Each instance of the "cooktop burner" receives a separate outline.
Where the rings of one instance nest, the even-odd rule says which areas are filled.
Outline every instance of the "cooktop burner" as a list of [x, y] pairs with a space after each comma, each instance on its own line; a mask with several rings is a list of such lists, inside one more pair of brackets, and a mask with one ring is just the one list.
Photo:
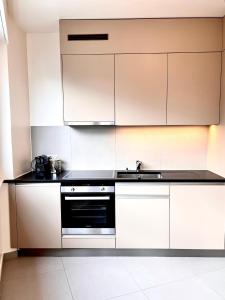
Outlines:
[[114, 171], [112, 170], [92, 170], [86, 171], [88, 170], [82, 170], [84, 171], [78, 170], [80, 171], [71, 171], [64, 176], [63, 179], [113, 179], [114, 177]]

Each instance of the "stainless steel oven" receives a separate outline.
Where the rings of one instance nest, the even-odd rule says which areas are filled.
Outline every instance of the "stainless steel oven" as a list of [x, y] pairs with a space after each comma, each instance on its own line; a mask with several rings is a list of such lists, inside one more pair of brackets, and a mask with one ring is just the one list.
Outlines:
[[62, 225], [62, 235], [86, 235], [94, 234], [92, 235], [105, 234], [115, 234], [115, 188], [114, 183], [110, 184], [106, 183], [98, 184], [87, 184], [71, 185], [67, 186], [62, 184], [61, 189], [61, 203]]

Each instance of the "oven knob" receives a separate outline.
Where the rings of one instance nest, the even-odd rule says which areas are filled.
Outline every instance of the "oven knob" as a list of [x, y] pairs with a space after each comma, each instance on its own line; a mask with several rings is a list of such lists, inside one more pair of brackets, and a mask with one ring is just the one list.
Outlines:
[[105, 191], [105, 187], [101, 187], [100, 191], [101, 189], [101, 191]]
[[75, 190], [75, 188], [73, 186], [71, 189], [71, 192], [74, 192]]

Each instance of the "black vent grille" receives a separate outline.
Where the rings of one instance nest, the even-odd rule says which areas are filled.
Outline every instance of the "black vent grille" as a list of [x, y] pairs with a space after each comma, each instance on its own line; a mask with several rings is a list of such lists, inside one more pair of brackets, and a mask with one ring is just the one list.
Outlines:
[[69, 34], [68, 37], [68, 41], [84, 41], [101, 40], [108, 40], [108, 34]]

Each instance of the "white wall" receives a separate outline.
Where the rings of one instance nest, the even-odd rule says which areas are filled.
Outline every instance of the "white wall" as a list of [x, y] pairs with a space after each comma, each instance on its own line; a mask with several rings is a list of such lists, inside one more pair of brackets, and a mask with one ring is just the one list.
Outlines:
[[7, 48], [6, 44], [0, 43], [0, 64], [1, 68], [0, 75], [0, 277], [1, 275], [1, 270], [3, 254], [4, 252], [8, 252], [10, 248], [9, 218], [9, 207], [8, 184], [2, 184], [3, 178], [12, 178], [13, 176], [12, 144], [11, 131], [10, 104], [9, 90], [8, 73], [8, 57]]
[[56, 127], [32, 127], [33, 156], [44, 154], [58, 154], [59, 158], [65, 161], [65, 165], [67, 169], [125, 169], [127, 166], [130, 170], [135, 168], [135, 162], [137, 159], [143, 161], [145, 169], [206, 169], [208, 133], [208, 127], [196, 127], [192, 126], [178, 127], [121, 127], [117, 128], [109, 127], [70, 127], [66, 126]]
[[[59, 33], [48, 33], [46, 34], [38, 33], [36, 34], [27, 34], [28, 69], [29, 83], [30, 114], [30, 124], [33, 126], [37, 125], [46, 126], [58, 126], [63, 125], [63, 100], [62, 93], [61, 70], [60, 56], [59, 39]], [[41, 117], [41, 124], [40, 121], [40, 115]]]
[[[221, 91], [220, 114], [220, 123], [218, 126], [212, 125], [214, 126], [210, 126], [209, 133], [208, 148], [207, 167], [208, 169], [221, 175], [221, 176], [225, 176], [225, 51], [223, 51], [222, 60], [222, 70], [221, 87]], [[225, 24], [225, 19], [224, 21], [224, 26]], [[224, 33], [224, 38], [225, 38], [225, 34]], [[225, 43], [225, 39], [224, 40], [224, 45]]]
[[30, 135], [29, 112], [28, 85], [27, 64], [26, 35], [15, 23], [11, 18], [8, 18], [8, 31], [9, 35], [8, 50], [8, 58], [9, 80], [10, 96], [11, 118], [12, 149], [13, 157], [13, 168], [14, 178], [26, 172], [30, 169], [31, 161], [31, 148]]
[[116, 169], [124, 169], [125, 167], [134, 168], [136, 159], [143, 161], [145, 170], [146, 169], [206, 169], [207, 149], [208, 131], [208, 127], [184, 126], [170, 126], [166, 127], [129, 127], [125, 128], [121, 127], [116, 130]]
[[28, 93], [27, 64], [26, 45], [26, 36], [16, 24], [8, 17], [7, 24], [9, 40], [8, 44], [4, 43], [0, 43], [0, 118], [0, 261], [2, 261], [3, 253], [11, 251], [10, 242], [9, 207], [9, 201], [8, 184], [2, 184], [2, 179], [15, 177], [26, 171], [30, 168], [31, 152], [31, 144], [30, 135], [29, 116]]
[[1, 43], [3, 40], [3, 42], [8, 40], [7, 26], [6, 22], [5, 13], [5, 7], [4, 9], [5, 2], [4, 4], [5, 0], [3, 1], [4, 0], [0, 0], [0, 22], [1, 20], [0, 27], [0, 39]]
[[11, 125], [10, 106], [9, 83], [8, 64], [8, 59], [7, 44], [0, 44], [0, 64], [1, 68], [0, 75], [0, 178], [13, 178], [13, 170], [12, 149]]

